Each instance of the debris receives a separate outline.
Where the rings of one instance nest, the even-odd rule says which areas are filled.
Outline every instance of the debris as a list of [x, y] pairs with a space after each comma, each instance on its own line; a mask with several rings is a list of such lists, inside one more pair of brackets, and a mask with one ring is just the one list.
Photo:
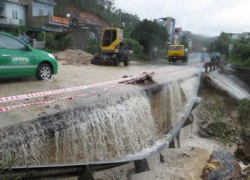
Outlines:
[[[142, 74], [137, 77], [136, 78], [122, 81], [119, 83], [130, 84], [142, 84], [147, 85], [153, 83], [154, 83], [153, 78], [152, 78], [154, 74], [154, 72], [149, 73], [143, 72]], [[126, 77], [126, 75], [122, 76], [125, 77]]]
[[160, 153], [160, 162], [163, 163], [165, 162], [164, 155], [163, 157], [162, 153]]
[[249, 163], [246, 167], [242, 168], [242, 172], [247, 175], [250, 176], [250, 165]]
[[80, 65], [84, 64], [85, 65], [90, 64], [90, 62], [93, 57], [92, 55], [81, 50], [77, 50], [67, 49], [67, 50], [56, 53], [55, 56], [58, 61], [64, 61], [63, 64], [64, 65]]
[[202, 178], [206, 180], [221, 179], [241, 179], [241, 168], [239, 164], [236, 160], [234, 156], [230, 151], [226, 150], [222, 149], [224, 150], [218, 150], [213, 152], [207, 165], [203, 168], [202, 177]]
[[55, 105], [55, 109], [60, 109], [60, 105], [56, 104]]

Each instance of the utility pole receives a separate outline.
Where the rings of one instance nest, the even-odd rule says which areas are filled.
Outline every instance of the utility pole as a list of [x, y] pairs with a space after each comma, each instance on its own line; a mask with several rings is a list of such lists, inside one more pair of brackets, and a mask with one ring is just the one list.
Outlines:
[[122, 17], [121, 13], [121, 9], [119, 9], [118, 14], [118, 27], [121, 28], [121, 15]]

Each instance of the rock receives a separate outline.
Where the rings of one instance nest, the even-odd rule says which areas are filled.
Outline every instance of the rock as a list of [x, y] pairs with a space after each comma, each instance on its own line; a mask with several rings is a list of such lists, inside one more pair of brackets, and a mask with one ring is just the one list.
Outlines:
[[210, 138], [211, 136], [211, 134], [208, 134], [210, 133], [206, 131], [208, 130], [201, 128], [199, 128], [198, 133], [199, 136], [203, 138]]
[[247, 142], [240, 144], [237, 149], [235, 153], [237, 157], [241, 158], [243, 161], [247, 161], [250, 162], [250, 142]]
[[248, 176], [250, 176], [250, 165], [249, 163], [246, 167], [242, 168], [242, 172]]
[[213, 152], [208, 163], [203, 169], [203, 171], [202, 178], [208, 180], [212, 180], [231, 179], [241, 179], [241, 168], [239, 164], [236, 160], [234, 156], [230, 151], [226, 150], [218, 150]]

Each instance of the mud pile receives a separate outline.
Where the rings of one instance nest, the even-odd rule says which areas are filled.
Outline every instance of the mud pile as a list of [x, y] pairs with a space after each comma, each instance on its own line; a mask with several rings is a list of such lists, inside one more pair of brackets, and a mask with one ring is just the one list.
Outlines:
[[63, 61], [63, 64], [66, 65], [86, 65], [90, 63], [93, 56], [90, 54], [81, 50], [77, 50], [67, 49], [67, 50], [56, 53], [55, 56], [58, 61]]

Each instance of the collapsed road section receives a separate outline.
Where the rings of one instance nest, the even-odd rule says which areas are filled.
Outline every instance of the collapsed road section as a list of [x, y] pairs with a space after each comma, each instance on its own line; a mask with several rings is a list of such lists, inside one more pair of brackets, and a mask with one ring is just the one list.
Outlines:
[[[1, 136], [0, 151], [3, 163], [7, 156], [11, 156], [12, 165], [19, 166], [30, 166], [34, 165], [74, 163], [79, 162], [88, 164], [88, 162], [121, 159], [125, 157], [134, 156], [145, 149], [156, 146], [160, 139], [164, 138], [164, 133], [169, 130], [181, 121], [190, 108], [194, 98], [197, 94], [200, 76], [200, 71], [199, 67], [194, 66], [185, 68], [185, 75], [182, 73], [181, 68], [173, 72], [167, 72], [172, 75], [168, 77], [164, 71], [156, 72], [154, 78], [154, 82], [146, 85], [116, 83], [112, 85], [108, 85], [94, 90], [91, 88], [86, 92], [78, 92], [77, 98], [67, 99], [61, 97], [59, 107], [54, 108], [55, 104], [52, 100], [47, 100], [49, 96], [38, 100], [48, 103], [38, 103], [33, 106], [19, 108], [12, 110], [0, 113], [1, 120], [3, 120], [0, 132]], [[88, 94], [88, 96], [80, 96], [80, 94]]]

